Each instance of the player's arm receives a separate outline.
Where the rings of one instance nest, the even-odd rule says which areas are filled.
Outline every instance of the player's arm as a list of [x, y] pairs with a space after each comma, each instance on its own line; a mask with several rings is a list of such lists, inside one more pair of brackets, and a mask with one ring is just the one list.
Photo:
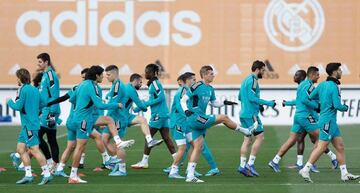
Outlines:
[[320, 85], [317, 87], [310, 93], [309, 98], [312, 100], [319, 100], [319, 91], [321, 86]]
[[192, 112], [188, 109], [187, 102], [192, 96], [192, 92], [189, 90], [185, 93], [187, 94], [184, 94], [180, 100], [180, 105], [182, 110], [180, 110], [180, 112], [184, 112], [185, 116], [190, 116], [194, 113]]
[[331, 92], [333, 104], [334, 108], [342, 112], [344, 112], [348, 110], [348, 106], [347, 105], [343, 105], [341, 102], [341, 97], [340, 92], [338, 88], [334, 86], [334, 87]]
[[283, 106], [296, 106], [296, 99], [295, 100], [285, 101], [284, 99], [283, 103]]
[[298, 100], [302, 103], [308, 107], [312, 109], [318, 109], [319, 107], [319, 103], [317, 101], [313, 100], [310, 99], [310, 95], [309, 90], [307, 90], [302, 92]]
[[[51, 98], [58, 97], [59, 95], [59, 86], [58, 88], [55, 84], [55, 81], [56, 75], [52, 74], [57, 72], [49, 71], [47, 73], [48, 86], [49, 98], [47, 99], [53, 99]], [[57, 106], [53, 105], [54, 106], [49, 106], [50, 108], [50, 112], [55, 112], [57, 110]]]
[[88, 87], [90, 88], [86, 90], [90, 91], [89, 92], [90, 97], [96, 107], [102, 110], [111, 109], [116, 109], [120, 107], [118, 103], [109, 103], [107, 104], [103, 103], [102, 99], [97, 95], [96, 94], [96, 93], [93, 86], [90, 86], [92, 87]]
[[259, 98], [256, 93], [257, 82], [256, 81], [255, 83], [253, 78], [250, 82], [249, 80], [247, 85], [248, 91], [248, 97], [249, 101], [258, 105], [274, 106], [275, 106], [275, 102], [273, 101], [264, 100]]
[[67, 92], [66, 94], [48, 103], [47, 102], [47, 107], [48, 107], [55, 104], [61, 103], [69, 99], [70, 97], [70, 96]]
[[147, 111], [147, 106], [143, 103], [145, 102], [141, 101], [135, 89], [131, 89], [130, 94], [129, 92], [130, 96], [130, 97], [134, 103], [135, 103], [137, 107], [141, 109], [143, 111]]
[[165, 100], [165, 96], [164, 89], [158, 85], [156, 81], [155, 81], [151, 84], [151, 88], [149, 90], [149, 100], [145, 102], [144, 102], [146, 106], [152, 106], [161, 102]]
[[25, 94], [25, 90], [21, 89], [19, 91], [19, 95], [20, 96], [16, 97], [15, 102], [11, 99], [8, 100], [7, 103], [9, 107], [15, 110], [19, 111], [23, 108], [25, 101], [26, 96]]

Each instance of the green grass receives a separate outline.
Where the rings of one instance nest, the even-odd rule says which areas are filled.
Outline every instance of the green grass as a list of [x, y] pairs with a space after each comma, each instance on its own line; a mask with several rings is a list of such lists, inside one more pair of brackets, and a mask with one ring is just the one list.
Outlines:
[[[330, 169], [330, 161], [326, 155], [322, 156], [318, 163], [321, 173], [312, 175], [315, 184], [306, 184], [293, 169], [287, 169], [288, 165], [295, 163], [296, 157], [295, 148], [291, 149], [281, 162], [282, 173], [278, 174], [273, 173], [267, 166], [268, 161], [273, 158], [278, 149], [288, 136], [289, 127], [270, 126], [266, 128], [265, 141], [256, 161], [256, 167], [261, 176], [257, 178], [246, 178], [236, 172], [239, 161], [239, 150], [243, 137], [222, 127], [217, 127], [210, 129], [206, 138], [222, 173], [220, 176], [208, 177], [202, 177], [207, 182], [203, 184], [188, 184], [181, 180], [170, 180], [161, 170], [171, 164], [171, 157], [165, 145], [160, 146], [153, 150], [150, 159], [150, 168], [145, 170], [135, 170], [128, 167], [141, 159], [144, 139], [138, 127], [128, 129], [127, 139], [132, 138], [136, 140], [136, 145], [127, 151], [128, 177], [107, 177], [108, 171], [94, 173], [92, 169], [100, 165], [101, 158], [92, 141], [87, 145], [86, 169], [80, 171], [87, 175], [83, 179], [87, 180], [90, 184], [80, 185], [68, 185], [66, 178], [57, 178], [50, 184], [40, 188], [35, 184], [40, 181], [40, 177], [36, 177], [34, 184], [24, 185], [15, 185], [15, 181], [23, 176], [23, 172], [17, 172], [11, 165], [9, 158], [9, 153], [14, 151], [17, 140], [18, 127], [0, 126], [0, 166], [8, 170], [0, 174], [0, 192], [8, 193], [13, 192], [21, 193], [44, 192], [70, 193], [75, 192], [79, 193], [84, 192], [152, 192], [156, 193], [167, 192], [219, 192], [223, 193], [230, 192], [274, 192], [278, 193], [287, 192], [295, 193], [314, 192], [358, 192], [360, 186], [357, 182], [344, 183], [340, 182], [340, 171]], [[348, 170], [353, 173], [360, 174], [360, 143], [356, 140], [360, 139], [359, 125], [342, 126], [342, 134], [345, 140]], [[202, 157], [198, 166], [198, 172], [205, 173], [209, 168]], [[310, 142], [307, 138], [306, 143], [305, 162], [311, 149]], [[61, 152], [66, 145], [66, 137], [59, 137]], [[33, 167], [36, 173], [41, 173], [37, 163], [33, 161]], [[63, 136], [67, 131], [63, 128], [59, 128], [58, 136]], [[70, 169], [66, 168], [67, 174]]]

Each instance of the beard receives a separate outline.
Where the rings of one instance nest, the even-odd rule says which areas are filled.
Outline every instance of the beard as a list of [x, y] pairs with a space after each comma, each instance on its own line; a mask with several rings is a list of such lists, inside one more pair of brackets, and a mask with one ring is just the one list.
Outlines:
[[258, 73], [257, 75], [258, 79], [262, 79], [263, 77], [261, 73]]
[[136, 91], [137, 90], [140, 90], [141, 86], [135, 86]]

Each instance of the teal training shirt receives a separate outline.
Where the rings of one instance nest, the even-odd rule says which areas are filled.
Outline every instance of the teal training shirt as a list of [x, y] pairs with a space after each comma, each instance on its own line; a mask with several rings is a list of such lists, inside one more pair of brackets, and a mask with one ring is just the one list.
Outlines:
[[315, 87], [313, 83], [308, 79], [307, 79], [303, 81], [302, 81], [298, 87], [297, 90], [296, 105], [296, 109], [295, 116], [302, 118], [305, 118], [309, 116], [310, 115], [314, 116], [315, 114], [317, 118], [317, 114], [314, 110], [318, 108], [319, 107], [319, 103], [315, 100], [311, 100], [310, 98], [310, 94], [314, 91]]
[[[44, 72], [42, 77], [39, 90], [41, 95], [41, 99], [46, 103], [47, 103], [54, 100], [58, 98], [60, 94], [59, 80], [57, 74], [53, 69], [52, 67], [48, 67]], [[45, 108], [49, 108], [50, 112], [60, 114], [60, 108], [59, 104], [55, 104], [49, 107], [45, 107]]]
[[197, 113], [201, 115], [206, 114], [206, 110], [209, 103], [210, 102], [215, 101], [216, 99], [214, 88], [210, 85], [206, 85], [204, 81], [199, 81], [195, 83], [188, 90], [186, 94], [189, 98], [189, 100], [187, 100], [187, 105], [190, 111]]
[[148, 84], [149, 88], [149, 100], [145, 102], [146, 107], [147, 106], [150, 106], [151, 110], [151, 114], [152, 116], [167, 117], [169, 116], [169, 110], [167, 105], [165, 96], [165, 92], [160, 82], [157, 78], [152, 79], [154, 80], [150, 80]]
[[17, 96], [14, 103], [11, 99], [8, 103], [9, 107], [15, 110], [20, 112], [20, 117], [22, 126], [29, 130], [39, 130], [40, 128], [39, 112], [40, 108], [41, 99], [40, 98], [40, 94], [37, 88], [29, 84], [24, 84], [18, 89]]

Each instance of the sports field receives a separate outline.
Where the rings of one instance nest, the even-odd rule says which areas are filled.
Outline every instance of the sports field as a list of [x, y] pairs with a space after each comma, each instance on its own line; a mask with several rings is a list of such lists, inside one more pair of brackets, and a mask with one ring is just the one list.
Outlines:
[[[164, 145], [153, 149], [149, 163], [149, 169], [139, 170], [131, 169], [129, 166], [141, 159], [144, 140], [139, 128], [135, 127], [128, 130], [127, 138], [132, 138], [136, 140], [136, 144], [128, 151], [128, 177], [107, 177], [108, 171], [98, 172], [93, 172], [94, 168], [100, 165], [101, 158], [94, 146], [94, 142], [90, 141], [86, 152], [85, 169], [79, 171], [86, 175], [83, 179], [88, 181], [88, 185], [79, 184], [71, 185], [67, 184], [67, 179], [60, 177], [55, 178], [50, 184], [40, 187], [36, 185], [40, 181], [40, 177], [36, 177], [32, 185], [15, 185], [15, 182], [23, 176], [23, 172], [18, 172], [13, 168], [9, 159], [9, 153], [14, 151], [17, 140], [18, 127], [12, 126], [0, 126], [0, 167], [5, 167], [7, 171], [0, 173], [0, 193], [7, 193], [15, 192], [20, 193], [44, 192], [69, 193], [74, 192], [78, 193], [87, 192], [137, 192], [152, 192], [157, 193], [166, 192], [212, 192], [216, 193], [237, 192], [277, 192], [305, 193], [316, 192], [320, 193], [349, 192], [354, 193], [360, 191], [360, 185], [357, 181], [346, 183], [340, 182], [340, 170], [331, 170], [329, 158], [325, 155], [321, 158], [318, 165], [321, 172], [317, 174], [311, 174], [315, 184], [306, 184], [294, 169], [286, 168], [296, 162], [295, 148], [291, 149], [281, 163], [282, 172], [276, 175], [267, 165], [268, 161], [272, 159], [280, 145], [287, 139], [289, 128], [285, 127], [270, 126], [266, 127], [265, 141], [255, 163], [257, 169], [261, 176], [256, 178], [247, 178], [237, 173], [236, 169], [239, 163], [239, 150], [243, 136], [221, 127], [210, 128], [206, 139], [223, 174], [219, 176], [201, 178], [207, 183], [199, 184], [189, 184], [181, 180], [170, 180], [161, 170], [171, 164], [171, 157]], [[360, 130], [360, 124], [350, 126], [341, 126], [342, 134], [345, 140], [348, 170], [355, 174], [360, 174]], [[61, 152], [65, 148], [66, 140], [66, 128], [60, 128], [58, 134]], [[205, 161], [201, 158], [198, 168], [198, 172], [205, 173], [209, 168]], [[306, 141], [305, 162], [311, 148], [309, 138]], [[33, 166], [36, 174], [40, 175], [40, 167], [33, 161]], [[69, 174], [69, 167], [65, 171]]]

